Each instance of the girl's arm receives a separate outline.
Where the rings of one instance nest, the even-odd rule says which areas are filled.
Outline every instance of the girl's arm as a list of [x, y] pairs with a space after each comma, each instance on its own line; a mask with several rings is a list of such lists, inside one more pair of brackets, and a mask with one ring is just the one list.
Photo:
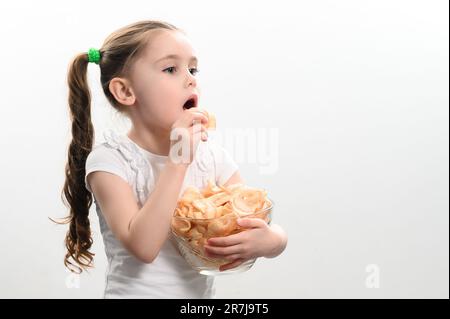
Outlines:
[[[100, 206], [107, 223], [114, 235], [132, 254], [143, 262], [150, 263], [155, 259], [169, 234], [172, 216], [175, 210], [188, 166], [192, 161], [199, 142], [203, 136], [208, 119], [205, 114], [193, 108], [185, 111], [181, 118], [174, 123], [172, 129], [182, 129], [185, 135], [189, 137], [190, 147], [190, 162], [175, 164], [169, 156], [152, 192], [140, 210], [137, 204], [131, 188], [124, 180], [114, 174], [98, 171], [88, 174], [88, 180], [97, 202]], [[200, 126], [194, 126], [198, 121], [202, 122]], [[171, 149], [173, 145], [174, 141], [171, 141]]]
[[88, 175], [88, 180], [97, 202], [100, 206], [107, 223], [116, 237], [132, 254], [143, 262], [150, 263], [155, 259], [168, 235], [173, 211], [175, 210], [178, 198], [187, 170], [187, 166], [183, 164], [174, 164], [168, 161], [161, 173], [151, 194], [140, 210], [138, 206], [131, 188], [128, 183], [116, 175], [100, 171], [94, 172]]

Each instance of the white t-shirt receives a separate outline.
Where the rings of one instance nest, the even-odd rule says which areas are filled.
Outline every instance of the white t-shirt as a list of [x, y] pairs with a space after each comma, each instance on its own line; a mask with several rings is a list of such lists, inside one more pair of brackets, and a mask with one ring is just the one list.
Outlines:
[[[99, 206], [94, 198], [95, 204], [108, 262], [104, 298], [215, 298], [214, 277], [201, 275], [191, 268], [178, 251], [171, 237], [165, 242], [157, 257], [152, 263], [148, 264], [142, 262], [129, 253], [115, 237], [106, 222]], [[104, 171], [117, 175], [126, 181], [132, 189], [139, 207], [141, 208], [152, 191], [161, 171], [164, 167], [167, 157], [151, 153], [135, 143], [126, 135], [120, 136], [112, 131], [108, 131], [104, 134], [105, 142], [95, 146], [87, 159], [86, 164], [85, 187], [92, 192], [87, 182], [88, 174], [95, 171]], [[236, 171], [238, 167], [226, 150], [210, 140], [206, 142], [200, 142], [193, 161], [187, 170], [183, 185], [179, 195], [181, 195], [187, 186], [205, 187], [209, 178], [220, 184], [224, 184]]]

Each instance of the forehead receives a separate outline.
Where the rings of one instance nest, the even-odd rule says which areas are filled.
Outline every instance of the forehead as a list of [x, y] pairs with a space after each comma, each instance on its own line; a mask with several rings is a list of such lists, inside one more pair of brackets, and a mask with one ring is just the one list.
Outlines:
[[188, 59], [192, 56], [196, 55], [192, 45], [188, 37], [179, 31], [169, 30], [157, 30], [150, 36], [150, 40], [145, 50], [146, 58], [153, 62], [154, 62], [168, 55], [178, 55], [185, 59]]

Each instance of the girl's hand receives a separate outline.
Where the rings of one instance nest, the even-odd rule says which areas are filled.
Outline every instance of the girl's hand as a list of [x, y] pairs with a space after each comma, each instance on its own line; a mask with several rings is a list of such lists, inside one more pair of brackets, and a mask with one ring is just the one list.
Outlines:
[[208, 122], [208, 118], [205, 114], [205, 112], [197, 108], [192, 108], [183, 111], [183, 115], [172, 125], [170, 138], [171, 142], [169, 157], [171, 162], [177, 164], [182, 164], [187, 166], [192, 162], [197, 149], [198, 144], [200, 140], [205, 141], [207, 140], [207, 131], [206, 126]]
[[230, 263], [221, 266], [218, 270], [223, 271], [236, 267], [248, 260], [260, 257], [264, 257], [271, 258], [279, 255], [285, 249], [287, 242], [287, 237], [283, 230], [277, 225], [269, 226], [264, 220], [257, 218], [242, 218], [238, 220], [238, 224], [247, 230], [225, 237], [210, 238], [205, 246], [205, 252], [208, 257], [229, 259]]

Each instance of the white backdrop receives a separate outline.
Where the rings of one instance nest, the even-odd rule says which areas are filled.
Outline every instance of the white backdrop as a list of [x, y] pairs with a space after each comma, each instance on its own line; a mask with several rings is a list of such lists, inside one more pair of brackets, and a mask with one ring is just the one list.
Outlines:
[[[284, 254], [275, 259], [260, 259], [248, 273], [217, 278], [217, 298], [386, 298], [449, 297], [448, 143], [449, 67], [448, 1], [241, 1], [214, 2], [210, 1], [96, 1], [49, 2], [48, 1], [0, 1], [1, 75], [0, 79], [1, 105], [0, 109], [1, 149], [0, 298], [101, 298], [106, 260], [94, 208], [92, 214], [97, 268], [79, 277], [71, 276], [63, 267], [63, 238], [67, 227], [53, 225], [46, 217], [64, 217], [67, 212], [60, 199], [67, 148], [70, 136], [66, 81], [68, 63], [74, 55], [91, 47], [100, 47], [107, 35], [122, 26], [141, 19], [160, 19], [173, 23], [187, 32], [200, 58], [198, 77], [202, 88], [202, 104], [217, 115], [219, 132], [232, 128], [274, 129], [279, 135], [270, 149], [272, 172], [261, 173], [261, 162], [239, 161], [241, 172], [248, 185], [267, 188], [276, 202], [275, 219], [289, 233], [289, 244]], [[124, 132], [128, 124], [115, 115], [100, 89], [98, 69], [93, 65], [88, 68], [93, 93], [93, 119], [98, 143], [102, 142], [102, 132], [110, 127]]]

